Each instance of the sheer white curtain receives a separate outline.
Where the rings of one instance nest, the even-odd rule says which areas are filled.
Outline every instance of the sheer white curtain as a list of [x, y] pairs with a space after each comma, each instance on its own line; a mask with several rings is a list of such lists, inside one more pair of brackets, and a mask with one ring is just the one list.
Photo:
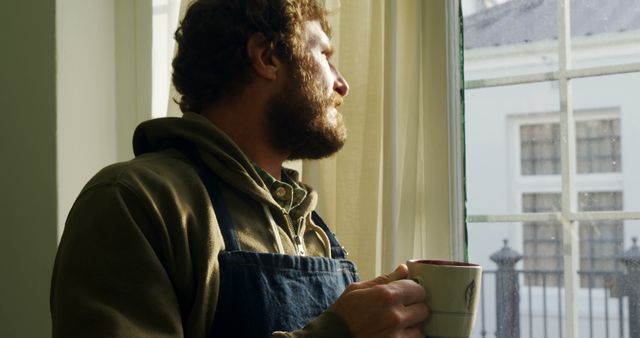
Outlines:
[[351, 253], [351, 258], [357, 262], [363, 279], [390, 270], [410, 257], [452, 258], [450, 221], [448, 121], [447, 114], [447, 64], [445, 32], [445, 1], [424, 1], [418, 0], [384, 1], [355, 0], [327, 1], [328, 8], [340, 8], [331, 18], [334, 29], [333, 41], [337, 48], [336, 63], [352, 86], [342, 110], [349, 128], [349, 139], [344, 149], [332, 159], [304, 163], [304, 179], [320, 191], [320, 212], [334, 228], [339, 238]]
[[[334, 30], [333, 42], [336, 47], [335, 62], [350, 83], [350, 93], [341, 109], [349, 129], [349, 141], [341, 152], [328, 160], [303, 162], [303, 179], [318, 190], [320, 197], [319, 212], [336, 233], [358, 265], [363, 279], [392, 269], [410, 257], [452, 258], [450, 219], [448, 122], [447, 115], [447, 70], [445, 31], [445, 0], [431, 1], [412, 0], [392, 1], [351, 0], [347, 1], [326, 0], [327, 8], [335, 10], [330, 19]], [[170, 98], [168, 115], [179, 115], [179, 111]], [[183, 0], [180, 8], [184, 10], [190, 0]], [[172, 87], [171, 97], [176, 97]]]

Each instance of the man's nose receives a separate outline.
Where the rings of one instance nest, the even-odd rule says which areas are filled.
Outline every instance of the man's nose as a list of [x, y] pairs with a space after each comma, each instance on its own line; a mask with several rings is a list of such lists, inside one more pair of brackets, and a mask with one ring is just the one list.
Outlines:
[[347, 81], [342, 75], [337, 68], [333, 65], [331, 65], [331, 68], [334, 74], [335, 78], [333, 87], [334, 91], [335, 91], [343, 97], [347, 95], [349, 90], [349, 85]]

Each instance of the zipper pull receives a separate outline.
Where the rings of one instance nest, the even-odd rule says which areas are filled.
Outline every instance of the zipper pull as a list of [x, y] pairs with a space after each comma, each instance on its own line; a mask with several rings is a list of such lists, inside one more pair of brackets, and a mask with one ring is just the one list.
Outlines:
[[305, 249], [299, 233], [300, 231], [303, 219], [299, 219], [298, 225], [298, 229], [294, 229], [295, 226], [293, 221], [288, 212], [283, 208], [281, 208], [284, 217], [288, 227], [289, 232], [291, 237], [292, 235], [293, 242], [299, 255], [304, 256], [307, 254]]
[[296, 239], [298, 247], [298, 252], [299, 250], [300, 255], [306, 255], [306, 252], [304, 244], [301, 237], [302, 236], [301, 231], [303, 225], [304, 219], [304, 217], [299, 217], [296, 232]]
[[303, 243], [302, 244], [301, 238], [300, 236], [296, 234], [294, 237], [294, 239], [298, 252], [301, 256], [305, 256], [306, 254]]

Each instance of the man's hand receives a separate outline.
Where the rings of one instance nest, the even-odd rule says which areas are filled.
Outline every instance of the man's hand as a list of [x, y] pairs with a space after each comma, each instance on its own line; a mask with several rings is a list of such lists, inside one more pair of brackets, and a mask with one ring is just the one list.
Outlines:
[[406, 279], [408, 275], [407, 265], [400, 265], [396, 270], [389, 274], [380, 276], [372, 280], [351, 284], [343, 293], [332, 306], [330, 310], [344, 319], [355, 338], [382, 338], [392, 337], [421, 338], [420, 329], [422, 322], [428, 317], [428, 309], [423, 302], [425, 295], [424, 289], [418, 284], [411, 280]]

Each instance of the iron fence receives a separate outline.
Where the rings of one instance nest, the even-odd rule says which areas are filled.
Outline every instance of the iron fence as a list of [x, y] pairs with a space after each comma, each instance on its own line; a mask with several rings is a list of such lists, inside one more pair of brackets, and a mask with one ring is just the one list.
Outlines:
[[[564, 272], [560, 270], [515, 270], [516, 263], [522, 259], [522, 255], [509, 248], [505, 240], [503, 248], [490, 257], [498, 266], [498, 270], [484, 270], [481, 291], [481, 301], [476, 325], [480, 337], [513, 338], [527, 337], [532, 338], [563, 338], [564, 328], [563, 280]], [[640, 251], [634, 238], [632, 247], [617, 258], [626, 268], [622, 271], [578, 271], [579, 275], [587, 281], [580, 291], [587, 304], [581, 304], [581, 337], [598, 338], [640, 338]], [[490, 315], [488, 307], [495, 300], [495, 312]], [[495, 291], [495, 299], [491, 300], [485, 298], [490, 291]], [[495, 332], [489, 332], [491, 319], [495, 320]], [[601, 279], [605, 283], [595, 283], [595, 279]], [[542, 281], [534, 283], [530, 281]]]

